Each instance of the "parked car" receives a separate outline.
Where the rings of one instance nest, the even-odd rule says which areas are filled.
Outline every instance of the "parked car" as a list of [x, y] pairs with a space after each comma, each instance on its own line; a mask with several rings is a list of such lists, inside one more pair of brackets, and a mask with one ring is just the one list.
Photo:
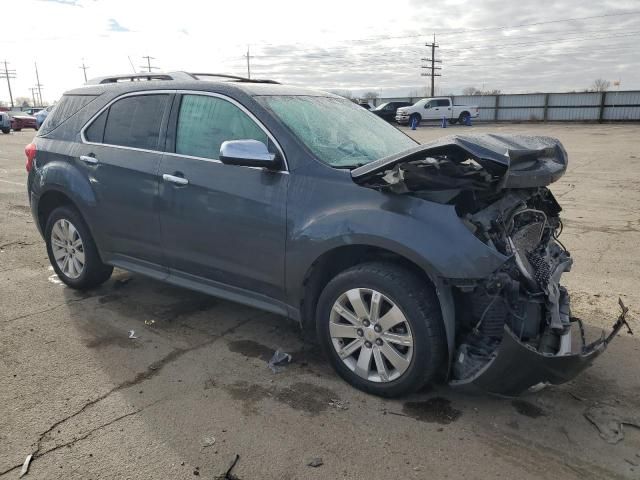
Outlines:
[[38, 130], [36, 118], [23, 112], [19, 111], [11, 111], [7, 112], [11, 119], [11, 127], [14, 131], [18, 132], [25, 128], [33, 128], [34, 130]]
[[600, 354], [625, 321], [622, 314], [611, 335], [586, 346], [583, 336], [571, 341], [577, 322], [570, 317], [568, 292], [559, 282], [562, 273], [569, 270], [573, 260], [557, 238], [562, 229], [559, 205], [547, 186], [562, 176], [567, 168], [567, 154], [558, 139], [507, 135], [455, 136], [422, 145], [350, 101], [331, 94], [254, 80], [204, 81], [198, 75], [176, 72], [164, 75], [167, 80], [125, 81], [107, 77], [66, 93], [26, 150], [30, 207], [57, 276], [72, 289], [92, 289], [109, 279], [114, 266], [289, 317], [316, 336], [337, 373], [358, 389], [384, 396], [403, 395], [444, 376], [456, 385], [472, 383], [493, 392], [514, 395], [542, 382], [561, 383], [572, 379]]
[[33, 108], [28, 108], [22, 111], [25, 113], [32, 116], [35, 116], [35, 114], [44, 109], [42, 108], [44, 107], [31, 107]]
[[11, 129], [11, 118], [8, 113], [9, 112], [4, 111], [0, 111], [0, 131], [5, 134], [9, 134]]
[[396, 112], [398, 108], [404, 107], [413, 105], [409, 102], [399, 101], [395, 101], [393, 102], [387, 102], [380, 105], [372, 109], [371, 112], [384, 119], [388, 121], [394, 121], [396, 116]]
[[40, 128], [42, 124], [51, 111], [54, 107], [55, 106], [49, 106], [43, 109], [42, 109], [35, 114], [36, 122], [38, 128]]
[[359, 102], [358, 100], [358, 105], [366, 109], [366, 110], [370, 110], [371, 109], [371, 105], [366, 101], [364, 100], [360, 100]]
[[401, 124], [409, 124], [414, 118], [418, 123], [424, 120], [439, 120], [445, 117], [450, 123], [454, 124], [459, 121], [461, 123], [466, 123], [468, 118], [475, 118], [479, 116], [479, 108], [475, 105], [454, 105], [450, 97], [439, 97], [437, 98], [426, 98], [416, 102], [413, 106], [399, 108], [395, 117], [397, 122]]

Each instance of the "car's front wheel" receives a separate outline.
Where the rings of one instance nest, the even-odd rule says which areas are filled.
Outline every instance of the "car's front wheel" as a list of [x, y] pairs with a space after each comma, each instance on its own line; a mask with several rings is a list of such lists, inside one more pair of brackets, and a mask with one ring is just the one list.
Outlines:
[[4, 128], [1, 130], [3, 134], [9, 134], [10, 132], [10, 128]]
[[433, 380], [442, 367], [446, 349], [446, 344], [439, 304], [433, 287], [411, 270], [391, 263], [373, 262], [355, 266], [341, 273], [328, 283], [321, 295], [318, 303], [316, 323], [318, 336], [326, 355], [339, 375], [353, 386], [369, 393], [387, 397], [393, 397], [413, 392]]
[[49, 216], [45, 231], [46, 246], [50, 262], [59, 278], [66, 284], [75, 289], [87, 289], [95, 287], [101, 284], [111, 276], [114, 267], [102, 263], [93, 239], [86, 224], [77, 210], [68, 206], [63, 206], [55, 209]]

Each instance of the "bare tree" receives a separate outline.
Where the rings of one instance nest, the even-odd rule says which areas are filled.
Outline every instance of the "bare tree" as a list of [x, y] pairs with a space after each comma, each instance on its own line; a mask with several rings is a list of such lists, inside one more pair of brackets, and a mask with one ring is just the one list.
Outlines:
[[341, 96], [350, 100], [353, 100], [354, 98], [351, 91], [347, 90], [331, 90], [330, 93], [332, 93], [336, 95]]
[[475, 87], [467, 87], [462, 90], [463, 95], [477, 95], [481, 94], [481, 91]]
[[32, 100], [28, 97], [16, 97], [14, 103], [16, 106], [24, 108], [29, 107], [31, 106], [31, 102]]
[[610, 86], [610, 81], [599, 78], [594, 81], [590, 89], [591, 91], [596, 92], [604, 92], [608, 90]]
[[367, 100], [373, 100], [377, 99], [380, 96], [378, 92], [373, 91], [369, 91], [364, 93], [363, 98]]

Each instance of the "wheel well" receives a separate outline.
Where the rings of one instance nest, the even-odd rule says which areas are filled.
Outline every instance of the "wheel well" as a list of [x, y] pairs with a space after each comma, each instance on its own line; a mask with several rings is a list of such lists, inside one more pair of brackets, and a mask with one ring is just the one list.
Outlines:
[[355, 265], [371, 261], [387, 260], [403, 266], [419, 275], [425, 282], [432, 283], [428, 275], [424, 270], [408, 259], [394, 252], [382, 248], [364, 245], [352, 245], [335, 248], [321, 255], [312, 265], [305, 276], [303, 294], [300, 307], [302, 327], [306, 334], [315, 335], [315, 312], [319, 297], [327, 283], [339, 273]]
[[75, 206], [71, 199], [64, 194], [58, 191], [48, 191], [41, 196], [38, 202], [38, 220], [40, 228], [44, 236], [47, 220], [53, 210], [61, 206], [66, 205]]
[[460, 113], [459, 117], [466, 116], [466, 115], [470, 116], [470, 112], [468, 111], [464, 111]]

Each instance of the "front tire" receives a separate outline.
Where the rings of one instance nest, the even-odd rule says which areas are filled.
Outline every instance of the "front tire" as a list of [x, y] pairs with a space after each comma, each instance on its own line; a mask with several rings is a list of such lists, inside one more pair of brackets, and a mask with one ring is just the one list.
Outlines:
[[358, 265], [339, 274], [327, 284], [319, 299], [316, 315], [316, 326], [319, 339], [323, 349], [333, 367], [342, 378], [355, 387], [369, 393], [386, 397], [401, 396], [417, 390], [435, 379], [444, 363], [446, 343], [439, 303], [433, 287], [422, 278], [410, 270], [392, 263], [372, 262]]
[[9, 134], [11, 129], [9, 128], [4, 128], [3, 130], [2, 128], [2, 133], [5, 134]]
[[49, 216], [45, 230], [45, 239], [50, 262], [59, 278], [66, 284], [75, 289], [81, 290], [93, 288], [105, 282], [112, 275], [113, 267], [102, 263], [94, 241], [89, 230], [79, 212], [74, 208], [67, 206], [63, 206], [55, 209]]

